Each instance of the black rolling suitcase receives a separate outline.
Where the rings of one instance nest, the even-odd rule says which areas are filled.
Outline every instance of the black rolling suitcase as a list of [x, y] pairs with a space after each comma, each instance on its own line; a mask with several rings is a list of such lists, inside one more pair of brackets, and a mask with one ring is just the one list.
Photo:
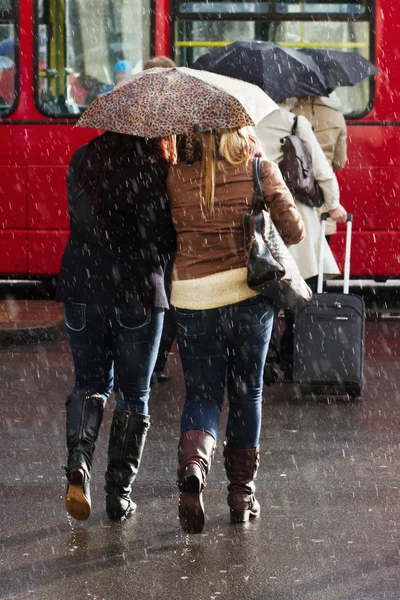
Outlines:
[[323, 283], [323, 269], [324, 261], [322, 240], [325, 235], [326, 219], [329, 213], [323, 213], [322, 218], [318, 290], [310, 301], [298, 303], [295, 316], [294, 359], [293, 380], [300, 394], [331, 395], [348, 395], [354, 398], [359, 396], [362, 391], [364, 351], [365, 311], [363, 298], [349, 293], [350, 263], [352, 223], [352, 215], [348, 214], [347, 223], [346, 246], [343, 293], [322, 293]]

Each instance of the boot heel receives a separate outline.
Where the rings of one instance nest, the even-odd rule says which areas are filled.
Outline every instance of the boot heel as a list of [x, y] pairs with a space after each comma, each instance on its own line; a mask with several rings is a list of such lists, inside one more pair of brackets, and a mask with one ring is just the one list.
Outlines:
[[189, 464], [185, 469], [182, 477], [182, 481], [181, 488], [182, 486], [182, 491], [191, 494], [200, 494], [202, 485], [202, 477], [200, 467], [196, 464]]
[[179, 518], [181, 526], [184, 532], [194, 534], [203, 532], [205, 521], [205, 515], [202, 494], [189, 493], [181, 492], [179, 500]]
[[91, 513], [91, 507], [89, 502], [84, 493], [84, 487], [85, 473], [80, 469], [72, 469], [68, 476], [69, 483], [65, 500], [65, 505], [70, 516], [77, 520], [87, 520]]
[[250, 518], [250, 510], [248, 509], [230, 509], [230, 519], [231, 523], [241, 523], [248, 522]]
[[177, 483], [180, 491], [179, 500], [179, 516], [180, 524], [184, 532], [194, 534], [198, 534], [202, 532], [205, 524], [205, 513], [202, 493], [206, 483], [206, 477], [209, 471], [215, 446], [215, 438], [211, 435], [201, 430], [189, 430], [181, 434], [178, 449], [178, 459], [179, 463]]
[[82, 469], [71, 469], [71, 470], [68, 475], [68, 480], [71, 485], [76, 486], [81, 486], [83, 489], [84, 479], [84, 473]]
[[184, 531], [188, 533], [202, 533], [205, 522], [205, 515], [203, 502], [201, 493], [202, 489], [201, 471], [197, 464], [189, 464], [184, 471], [180, 485], [181, 491], [179, 503], [179, 517], [181, 526]]

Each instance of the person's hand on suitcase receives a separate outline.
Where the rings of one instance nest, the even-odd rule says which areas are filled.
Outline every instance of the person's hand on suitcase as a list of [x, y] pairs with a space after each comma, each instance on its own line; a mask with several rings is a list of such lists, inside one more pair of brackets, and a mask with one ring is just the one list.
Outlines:
[[347, 213], [343, 206], [339, 203], [338, 207], [328, 212], [331, 219], [335, 222], [346, 222], [347, 218]]

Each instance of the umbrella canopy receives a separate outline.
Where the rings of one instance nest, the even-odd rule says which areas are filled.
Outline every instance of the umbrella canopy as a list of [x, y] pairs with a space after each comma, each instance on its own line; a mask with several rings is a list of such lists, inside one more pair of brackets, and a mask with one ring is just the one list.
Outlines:
[[129, 77], [112, 91], [94, 100], [79, 120], [77, 126], [90, 127], [149, 138], [178, 134], [189, 134], [194, 131], [208, 131], [243, 127], [256, 124], [277, 108], [276, 104], [258, 87], [238, 80], [185, 68], [153, 68]]
[[379, 72], [375, 65], [358, 54], [352, 52], [318, 49], [302, 49], [300, 52], [312, 58], [324, 75], [328, 88], [333, 88], [347, 86], [354, 86], [363, 79], [374, 75]]
[[253, 42], [236, 42], [203, 55], [193, 64], [193, 68], [202, 69], [223, 75], [234, 77], [258, 85], [270, 96], [277, 101], [296, 96], [328, 96], [324, 77], [315, 62], [308, 56], [295, 50], [270, 42], [251, 41]]
[[0, 55], [10, 56], [14, 54], [14, 41], [12, 38], [8, 38], [0, 42]]
[[14, 62], [9, 58], [10, 57], [0, 55], [0, 69], [3, 70], [9, 69], [15, 66]]

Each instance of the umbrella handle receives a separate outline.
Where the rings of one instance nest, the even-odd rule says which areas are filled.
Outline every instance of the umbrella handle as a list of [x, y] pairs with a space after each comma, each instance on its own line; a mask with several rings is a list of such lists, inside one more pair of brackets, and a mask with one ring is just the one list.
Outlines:
[[189, 166], [190, 165], [194, 163], [194, 149], [193, 136], [190, 132], [186, 135], [185, 142], [186, 162]]

